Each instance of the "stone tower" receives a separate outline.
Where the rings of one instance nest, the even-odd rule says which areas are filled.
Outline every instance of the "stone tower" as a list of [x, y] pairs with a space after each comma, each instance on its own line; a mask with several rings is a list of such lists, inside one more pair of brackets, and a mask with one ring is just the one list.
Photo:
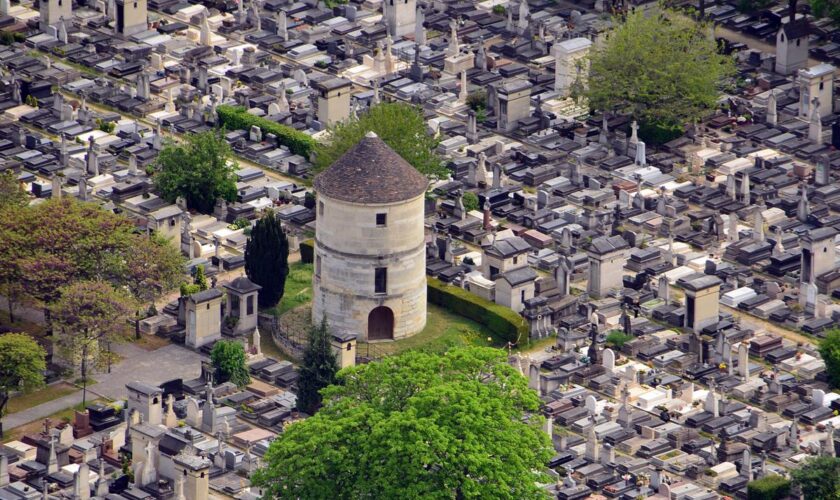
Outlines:
[[416, 0], [383, 0], [384, 18], [389, 31], [393, 37], [398, 38], [414, 32], [416, 19]]
[[313, 321], [326, 317], [333, 333], [353, 333], [362, 341], [406, 338], [422, 330], [426, 321], [426, 299], [424, 209], [424, 196], [428, 183], [427, 179], [389, 147], [374, 132], [370, 132], [313, 181], [318, 201], [315, 243], [315, 261]]

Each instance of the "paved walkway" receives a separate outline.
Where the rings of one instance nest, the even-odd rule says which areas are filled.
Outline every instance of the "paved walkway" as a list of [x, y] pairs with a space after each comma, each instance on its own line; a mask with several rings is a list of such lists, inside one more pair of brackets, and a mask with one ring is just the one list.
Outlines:
[[[113, 346], [113, 350], [124, 359], [113, 367], [111, 373], [93, 373], [92, 377], [99, 382], [88, 387], [88, 401], [101, 397], [112, 399], [126, 398], [127, 393], [124, 385], [137, 379], [152, 384], [158, 384], [177, 378], [189, 379], [199, 377], [201, 362], [204, 357], [198, 353], [177, 345], [171, 344], [152, 351], [145, 350], [132, 344], [121, 344]], [[82, 402], [82, 390], [77, 392], [5, 417], [4, 428], [8, 430], [41, 419]]]

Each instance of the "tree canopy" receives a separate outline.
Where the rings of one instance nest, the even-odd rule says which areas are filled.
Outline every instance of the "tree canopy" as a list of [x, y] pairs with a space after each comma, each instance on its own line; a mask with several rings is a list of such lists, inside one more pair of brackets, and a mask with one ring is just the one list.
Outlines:
[[163, 198], [170, 202], [175, 202], [178, 197], [184, 197], [188, 207], [205, 214], [212, 213], [218, 197], [231, 202], [236, 199], [236, 165], [229, 163], [232, 153], [220, 130], [212, 130], [207, 132], [186, 135], [183, 143], [167, 142], [159, 154], [155, 164], [157, 171], [154, 175], [155, 185]]
[[789, 497], [791, 481], [777, 474], [769, 474], [765, 476], [748, 483], [747, 487], [749, 500], [783, 500]]
[[332, 350], [328, 325], [324, 317], [320, 323], [311, 327], [308, 344], [304, 352], [303, 360], [298, 381], [298, 388], [297, 405], [299, 409], [309, 414], [313, 414], [320, 408], [322, 401], [320, 391], [326, 387], [334, 383], [338, 367], [335, 355]]
[[69, 283], [85, 280], [105, 280], [117, 287], [127, 287], [138, 300], [149, 301], [156, 294], [167, 291], [173, 287], [182, 271], [179, 250], [160, 238], [138, 233], [136, 225], [126, 217], [102, 209], [95, 204], [82, 202], [69, 198], [51, 199], [35, 205], [0, 208], [4, 223], [0, 227], [0, 292], [14, 300], [25, 297], [37, 302], [45, 307], [58, 298], [62, 288]]
[[250, 376], [247, 366], [245, 350], [242, 343], [235, 341], [230, 341], [222, 340], [215, 343], [211, 352], [211, 361], [213, 365], [217, 370], [220, 377], [220, 383], [229, 381], [239, 387], [244, 387], [250, 383]]
[[443, 163], [442, 157], [437, 153], [438, 139], [427, 133], [422, 109], [405, 103], [381, 103], [355, 118], [348, 119], [330, 127], [328, 138], [318, 143], [315, 148], [314, 168], [317, 173], [324, 170], [338, 159], [349, 149], [361, 140], [367, 132], [373, 131], [403, 158], [420, 172], [431, 177], [446, 177], [448, 172]]
[[[45, 358], [46, 354], [44, 349], [30, 336], [22, 333], [8, 333], [0, 336], [0, 417], [5, 415], [7, 405], [12, 394], [17, 391], [28, 392], [44, 385], [44, 372], [46, 368]], [[2, 436], [2, 426], [0, 426], [0, 436]]]
[[834, 329], [827, 331], [825, 337], [819, 341], [819, 351], [822, 358], [826, 365], [826, 370], [828, 374], [831, 385], [836, 388], [840, 387], [840, 329]]
[[273, 307], [280, 301], [284, 293], [286, 278], [289, 272], [288, 259], [288, 241], [280, 222], [272, 210], [267, 210], [254, 226], [246, 243], [245, 252], [245, 270], [249, 279], [262, 287], [258, 295], [258, 299], [260, 307]]
[[129, 295], [103, 281], [79, 281], [66, 286], [61, 290], [60, 297], [50, 308], [57, 335], [56, 344], [63, 358], [79, 366], [83, 387], [83, 403], [86, 398], [86, 388], [90, 367], [101, 368], [111, 361], [110, 342], [121, 342], [125, 338], [123, 324], [130, 314], [135, 304]]
[[617, 25], [608, 35], [604, 45], [592, 53], [588, 87], [585, 93], [591, 108], [610, 113], [630, 114], [644, 126], [681, 127], [704, 116], [715, 106], [727, 77], [734, 74], [734, 62], [731, 57], [721, 54], [708, 26], [669, 9], [658, 8], [650, 10], [635, 9], [622, 20], [616, 19]]
[[291, 424], [271, 445], [265, 457], [267, 465], [253, 476], [254, 483], [263, 488], [267, 498], [439, 498], [496, 498], [523, 499], [548, 498], [538, 483], [549, 481], [542, 472], [553, 453], [547, 435], [540, 429], [543, 417], [525, 414], [538, 410], [540, 402], [536, 393], [527, 387], [527, 380], [508, 364], [504, 351], [488, 348], [455, 348], [442, 355], [411, 351], [376, 362], [345, 369], [338, 373], [338, 383], [323, 390], [324, 406], [313, 417]]
[[22, 187], [15, 174], [11, 169], [0, 173], [0, 207], [10, 206], [23, 206], [29, 203], [29, 196]]
[[[826, 17], [831, 19], [835, 23], [840, 22], [840, 0], [811, 0], [810, 4], [811, 6], [811, 10], [815, 17], [819, 18]], [[767, 3], [766, 1], [762, 3]]]
[[827, 456], [809, 458], [799, 467], [791, 470], [791, 476], [794, 484], [799, 486], [805, 499], [813, 499], [836, 500], [840, 499], [840, 458]]

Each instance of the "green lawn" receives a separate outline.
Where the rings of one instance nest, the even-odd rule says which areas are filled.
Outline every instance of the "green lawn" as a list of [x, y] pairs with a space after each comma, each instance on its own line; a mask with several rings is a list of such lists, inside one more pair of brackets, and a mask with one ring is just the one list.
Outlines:
[[38, 405], [78, 392], [78, 388], [70, 384], [61, 382], [47, 386], [39, 390], [26, 394], [19, 395], [10, 399], [7, 406], [7, 413], [14, 413], [28, 409]]
[[275, 307], [266, 309], [265, 312], [279, 316], [288, 311], [303, 304], [311, 302], [312, 298], [312, 286], [313, 268], [312, 264], [305, 264], [298, 262], [290, 265], [289, 272], [285, 284], [284, 294], [279, 304]]
[[[362, 343], [358, 345], [359, 353], [363, 355], [369, 352], [375, 357], [393, 354], [412, 349], [421, 349], [439, 352], [453, 346], [468, 345], [489, 346], [507, 348], [507, 342], [478, 323], [453, 313], [437, 305], [427, 304], [427, 322], [423, 331], [407, 339], [392, 342]], [[312, 302], [313, 265], [298, 263], [291, 264], [289, 274], [287, 278], [283, 297], [278, 305], [263, 311], [278, 317], [294, 309]], [[261, 340], [263, 352], [268, 356], [286, 358], [277, 348], [269, 335], [264, 334]], [[514, 346], [514, 351], [531, 350], [538, 346], [534, 343]], [[554, 338], [545, 340], [545, 345], [553, 344]]]
[[[419, 333], [409, 338], [391, 342], [380, 342], [369, 344], [371, 353], [377, 356], [389, 355], [412, 349], [420, 349], [438, 352], [443, 351], [450, 347], [468, 345], [503, 347], [506, 342], [475, 322], [450, 312], [436, 305], [428, 304], [427, 309], [427, 322], [425, 328]], [[359, 352], [363, 355], [367, 352], [368, 344], [359, 342]]]

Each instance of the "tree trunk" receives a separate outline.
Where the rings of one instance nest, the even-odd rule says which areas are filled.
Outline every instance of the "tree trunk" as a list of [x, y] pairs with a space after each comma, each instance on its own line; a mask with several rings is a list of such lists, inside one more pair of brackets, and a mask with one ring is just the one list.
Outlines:
[[[14, 305], [13, 296], [14, 294], [10, 292], [7, 298], [8, 311], [10, 322], [12, 325], [15, 321], [13, 310], [14, 310]], [[0, 428], [0, 433], [2, 433], [2, 431]]]
[[46, 336], [51, 337], [53, 336], [53, 331], [51, 317], [51, 313], [49, 307], [44, 307], [44, 315], [46, 326]]
[[140, 320], [141, 314], [139, 310], [138, 310], [136, 314], [135, 321], [135, 338], [136, 340], [140, 340], [141, 336], [140, 329]]
[[[0, 415], [3, 415], [5, 413], [5, 409], [10, 398], [8, 392], [5, 392], [0, 398]], [[0, 439], [4, 438], [4, 429], [2, 420], [0, 420]]]
[[82, 407], [86, 406], [86, 397], [87, 375], [86, 377], [87, 371], [86, 372], [87, 364], [87, 346], [82, 351], [81, 372], [83, 388], [83, 396]]

